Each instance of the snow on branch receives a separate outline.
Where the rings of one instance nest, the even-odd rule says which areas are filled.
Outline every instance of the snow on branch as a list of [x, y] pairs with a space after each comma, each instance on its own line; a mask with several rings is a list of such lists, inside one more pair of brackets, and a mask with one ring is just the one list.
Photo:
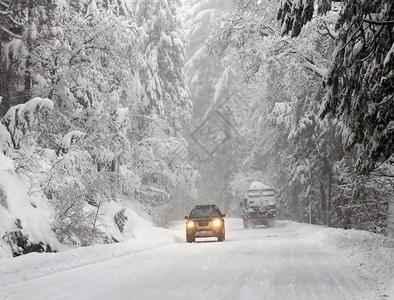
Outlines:
[[323, 68], [321, 68], [317, 66], [308, 60], [306, 59], [305, 63], [304, 61], [304, 66], [308, 69], [314, 72], [319, 76], [321, 77], [325, 77], [327, 75], [328, 71], [327, 69]]
[[269, 115], [268, 119], [271, 124], [273, 125], [280, 126], [284, 126], [285, 128], [289, 128], [291, 127], [292, 117], [293, 104], [290, 102], [276, 102], [274, 108]]
[[20, 26], [24, 26], [24, 24], [20, 22], [19, 22], [13, 18], [9, 15], [8, 16], [8, 17], [15, 25]]
[[327, 25], [326, 21], [321, 21], [319, 24], [318, 31], [321, 35], [325, 36], [329, 36], [330, 37], [334, 40], [337, 38], [338, 34]]
[[0, 26], [1, 30], [5, 32], [13, 37], [18, 39], [22, 39], [22, 36], [18, 34], [16, 34], [10, 31], [4, 27], [2, 26]]
[[4, 124], [11, 136], [14, 148], [17, 149], [19, 148], [19, 144], [20, 138], [24, 136], [31, 127], [36, 119], [39, 113], [44, 110], [52, 110], [54, 106], [53, 102], [46, 98], [35, 97], [24, 104], [15, 105], [10, 108], [2, 119], [2, 123]]
[[64, 136], [62, 140], [61, 145], [62, 150], [66, 150], [65, 152], [71, 148], [71, 145], [77, 141], [85, 136], [85, 133], [82, 132], [78, 130], [75, 130], [68, 133]]
[[0, 1], [0, 4], [5, 7], [8, 8], [11, 6], [7, 3], [3, 1]]
[[54, 108], [54, 104], [50, 99], [44, 98], [36, 97], [25, 103], [25, 104], [29, 112], [37, 112], [43, 109], [46, 109], [51, 110]]

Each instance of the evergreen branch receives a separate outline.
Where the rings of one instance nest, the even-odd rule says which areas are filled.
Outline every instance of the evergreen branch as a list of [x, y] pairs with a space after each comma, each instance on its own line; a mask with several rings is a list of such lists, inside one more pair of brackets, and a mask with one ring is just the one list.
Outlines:
[[[354, 40], [358, 37], [357, 35], [362, 27], [362, 26], [361, 24], [353, 34], [349, 40], [347, 41], [345, 45], [340, 48], [342, 49], [338, 49], [340, 50], [336, 52], [340, 52], [342, 51]], [[350, 29], [351, 28], [347, 29], [350, 30]], [[347, 32], [346, 35], [347, 37]]]
[[375, 33], [373, 37], [372, 41], [371, 41], [367, 43], [366, 44], [365, 38], [365, 34], [363, 34], [364, 46], [367, 48], [371, 46], [375, 41], [378, 37], [382, 31], [383, 29], [383, 25], [377, 32], [373, 32]]

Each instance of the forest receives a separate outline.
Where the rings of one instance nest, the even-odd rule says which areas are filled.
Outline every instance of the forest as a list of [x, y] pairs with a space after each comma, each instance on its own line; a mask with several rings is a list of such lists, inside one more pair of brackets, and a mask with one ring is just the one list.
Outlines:
[[[394, 3], [390, 0], [333, 1], [329, 0], [50, 0], [1, 0], [0, 172], [0, 255], [19, 255], [34, 251], [56, 251], [56, 242], [67, 245], [87, 246], [96, 243], [115, 243], [127, 240], [124, 230], [136, 213], [163, 227], [180, 218], [197, 203], [218, 203], [229, 216], [239, 217], [239, 203], [251, 181], [259, 180], [275, 187], [277, 192], [278, 218], [347, 229], [359, 229], [394, 237]], [[20, 186], [27, 186], [26, 195], [15, 200], [13, 192]]]

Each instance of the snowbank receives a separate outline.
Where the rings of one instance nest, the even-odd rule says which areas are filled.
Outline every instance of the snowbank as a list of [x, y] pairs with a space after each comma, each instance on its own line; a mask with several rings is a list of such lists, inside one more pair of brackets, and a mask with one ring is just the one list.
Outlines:
[[[26, 178], [14, 172], [14, 161], [0, 152], [0, 287], [13, 283], [55, 273], [61, 271], [122, 256], [149, 249], [155, 248], [173, 243], [180, 240], [171, 231], [154, 227], [151, 221], [147, 220], [137, 213], [140, 209], [137, 204], [131, 202], [125, 207], [113, 201], [103, 203], [100, 214], [100, 226], [104, 228], [105, 233], [109, 240], [124, 242], [108, 246], [103, 244], [80, 248], [60, 244], [51, 228], [51, 222], [53, 215], [53, 210], [44, 196], [38, 197], [29, 194], [30, 183]], [[12, 250], [3, 237], [9, 233], [19, 231], [28, 238], [29, 242], [35, 244], [42, 243], [46, 246], [48, 245], [59, 253], [31, 253], [14, 258], [12, 256]], [[125, 220], [121, 231], [115, 222], [114, 216], [122, 210]], [[22, 228], [18, 227], [20, 223]]]
[[[27, 179], [15, 173], [12, 159], [7, 157], [0, 153], [0, 185], [1, 189], [0, 214], [0, 287], [13, 283], [51, 274], [80, 266], [102, 261], [173, 243], [179, 240], [171, 231], [154, 227], [151, 221], [145, 219], [135, 212], [138, 208], [135, 203], [129, 203], [128, 209], [113, 201], [104, 203], [101, 210], [100, 226], [105, 227], [105, 234], [110, 238], [123, 243], [108, 245], [103, 244], [80, 248], [60, 244], [51, 228], [51, 220], [53, 212], [46, 198], [29, 196], [29, 183]], [[11, 248], [2, 237], [8, 232], [18, 231], [17, 219], [19, 219], [23, 228], [19, 230], [33, 243], [43, 243], [60, 252], [56, 253], [31, 253], [13, 258]], [[113, 217], [124, 208], [123, 216], [127, 217], [121, 232]]]
[[311, 239], [317, 244], [326, 249], [335, 253], [339, 259], [346, 261], [357, 268], [362, 276], [368, 279], [371, 284], [371, 289], [374, 285], [383, 287], [382, 293], [388, 295], [394, 295], [394, 239], [388, 238], [380, 235], [365, 231], [357, 230], [347, 230], [335, 228], [326, 228], [319, 226], [308, 225], [301, 229], [300, 233], [308, 234]]
[[77, 248], [57, 253], [32, 253], [14, 258], [2, 259], [0, 265], [0, 286], [7, 286], [11, 284], [56, 273], [61, 271], [68, 270], [82, 266], [104, 261], [164, 246], [180, 241], [171, 230], [153, 227], [153, 225], [136, 214], [132, 218], [128, 218], [133, 221], [131, 226], [135, 228], [133, 234], [134, 238], [126, 242], [122, 243], [107, 245], [102, 244], [86, 247]]
[[[47, 198], [39, 197], [29, 196], [29, 183], [27, 179], [13, 172], [14, 168], [12, 159], [0, 152], [0, 187], [1, 185], [5, 195], [4, 205], [0, 205], [0, 259], [13, 256], [10, 248], [3, 238], [7, 233], [19, 231], [25, 236], [28, 236], [28, 241], [34, 244], [42, 242], [44, 245], [48, 245], [53, 249], [58, 249], [59, 243], [54, 233], [51, 229], [50, 222], [50, 218], [52, 214], [52, 210], [47, 202]], [[19, 229], [17, 223], [19, 223]]]
[[[75, 249], [76, 246], [61, 245], [52, 229], [52, 223], [54, 212], [46, 197], [37, 193], [29, 194], [30, 181], [25, 177], [14, 172], [14, 161], [0, 152], [0, 282], [0, 286], [5, 284], [67, 269], [77, 266], [113, 258], [144, 249], [156, 247], [174, 242], [176, 238], [164, 229], [156, 228], [142, 210], [139, 203], [128, 201], [125, 206], [113, 201], [103, 203], [100, 209], [100, 214], [97, 225], [102, 231], [108, 241], [115, 242], [125, 242], [109, 247], [105, 245], [96, 245], [80, 249]], [[29, 244], [43, 244], [44, 250], [47, 246], [60, 253], [31, 253], [13, 259], [13, 253], [24, 252], [11, 247], [4, 237], [20, 232], [25, 239], [26, 237]], [[115, 220], [115, 215], [119, 215], [120, 222]], [[12, 247], [17, 247], [16, 243]]]

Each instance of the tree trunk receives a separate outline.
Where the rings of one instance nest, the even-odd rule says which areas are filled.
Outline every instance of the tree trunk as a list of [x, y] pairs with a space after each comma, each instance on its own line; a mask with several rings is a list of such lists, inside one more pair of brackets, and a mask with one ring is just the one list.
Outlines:
[[96, 228], [96, 222], [98, 218], [98, 216], [102, 202], [101, 199], [100, 199], [98, 203], [97, 209], [95, 215], [93, 225], [93, 232]]
[[31, 97], [31, 81], [32, 83], [31, 77], [32, 59], [31, 55], [33, 47], [33, 41], [31, 35], [31, 31], [33, 27], [34, 21], [34, 15], [33, 11], [34, 7], [34, 2], [33, 0], [29, 0], [28, 9], [28, 20], [27, 24], [28, 24], [27, 32], [26, 45], [28, 53], [27, 54], [25, 61], [24, 87], [24, 93], [28, 101]]
[[326, 220], [325, 215], [327, 211], [327, 199], [325, 189], [324, 178], [326, 177], [323, 177], [320, 181], [320, 187], [319, 185], [320, 195], [320, 206], [321, 210], [319, 214], [319, 218], [323, 224], [326, 224]]
[[332, 173], [330, 169], [328, 177], [328, 194], [327, 201], [326, 218], [327, 226], [330, 227], [331, 225], [330, 219], [331, 215], [331, 211], [332, 195]]

